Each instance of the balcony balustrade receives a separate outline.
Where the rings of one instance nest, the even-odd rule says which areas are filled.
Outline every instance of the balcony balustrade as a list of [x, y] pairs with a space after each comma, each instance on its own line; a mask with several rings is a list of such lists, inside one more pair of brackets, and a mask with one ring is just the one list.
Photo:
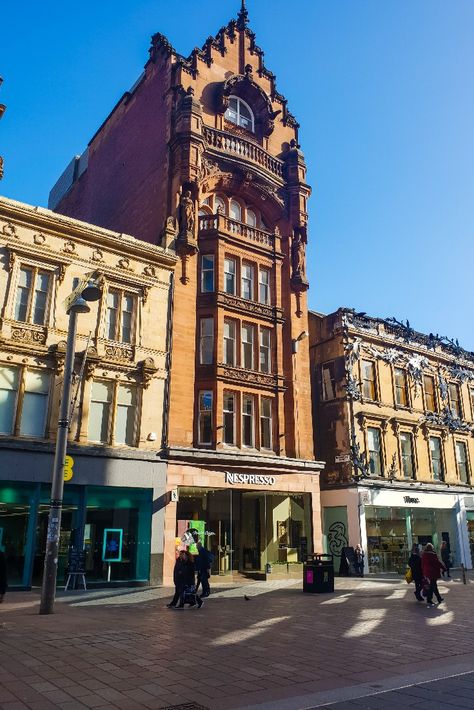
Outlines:
[[203, 215], [199, 216], [199, 233], [203, 232], [220, 231], [231, 235], [235, 235], [255, 242], [266, 247], [274, 248], [274, 235], [266, 231], [243, 223], [228, 217], [224, 214], [219, 212], [214, 215]]
[[271, 155], [259, 145], [252, 141], [228, 132], [222, 131], [205, 126], [203, 129], [205, 139], [209, 148], [252, 163], [256, 165], [277, 178], [280, 182], [283, 181], [283, 161]]

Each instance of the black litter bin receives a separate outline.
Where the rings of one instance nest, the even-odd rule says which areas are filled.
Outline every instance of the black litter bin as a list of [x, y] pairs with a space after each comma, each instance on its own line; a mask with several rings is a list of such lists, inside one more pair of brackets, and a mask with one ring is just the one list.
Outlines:
[[311, 593], [329, 593], [334, 592], [334, 569], [333, 556], [328, 554], [315, 554], [309, 556], [303, 566], [303, 591]]

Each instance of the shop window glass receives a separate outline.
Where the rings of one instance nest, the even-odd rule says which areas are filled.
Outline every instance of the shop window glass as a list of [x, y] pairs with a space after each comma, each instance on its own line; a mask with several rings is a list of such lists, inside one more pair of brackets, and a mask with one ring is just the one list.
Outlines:
[[224, 363], [231, 366], [236, 366], [236, 321], [229, 319], [224, 319]]
[[250, 395], [242, 395], [242, 445], [246, 447], [254, 447], [254, 398]]
[[405, 370], [398, 368], [394, 368], [395, 388], [395, 401], [397, 405], [404, 406], [408, 406], [407, 379]]
[[9, 434], [13, 433], [15, 418], [15, 414], [19, 383], [19, 369], [15, 367], [0, 367], [0, 434]]
[[241, 366], [246, 369], [254, 369], [254, 336], [255, 326], [247, 324], [242, 324], [241, 328], [242, 338], [242, 345]]
[[203, 255], [201, 259], [201, 292], [205, 293], [214, 291], [214, 255]]
[[210, 317], [200, 319], [200, 364], [205, 365], [212, 364], [214, 352], [214, 319]]
[[382, 476], [381, 438], [379, 429], [375, 427], [368, 427], [367, 432], [367, 436], [369, 452], [369, 465], [370, 473], [375, 476]]
[[401, 449], [402, 455], [402, 468], [404, 477], [410, 479], [414, 478], [414, 470], [413, 447], [412, 438], [411, 434], [404, 432], [400, 434]]
[[430, 437], [430, 452], [433, 477], [436, 480], [444, 480], [444, 472], [443, 467], [442, 454], [441, 439], [438, 437]]
[[451, 410], [457, 417], [462, 418], [462, 412], [461, 407], [459, 386], [455, 383], [449, 383], [449, 396], [450, 406]]
[[227, 256], [224, 261], [224, 288], [225, 292], [232, 295], [236, 295], [236, 260]]
[[253, 266], [244, 263], [242, 266], [241, 291], [242, 298], [249, 300], [253, 300], [253, 291], [254, 271]]
[[50, 380], [49, 373], [30, 370], [25, 373], [24, 383], [24, 392], [21, 410], [20, 429], [20, 435], [36, 437], [43, 437], [45, 433], [48, 404]]
[[331, 361], [322, 365], [322, 397], [323, 401], [331, 400], [335, 398], [336, 394], [335, 385], [335, 380], [334, 361]]
[[466, 443], [459, 441], [455, 441], [456, 455], [456, 459], [458, 475], [461, 482], [465, 483], [469, 483], [469, 477], [468, 464]]
[[212, 444], [212, 409], [213, 395], [212, 391], [201, 391], [199, 394], [199, 421], [198, 425], [199, 431], [199, 444]]
[[362, 360], [361, 364], [362, 374], [362, 389], [364, 398], [372, 400], [376, 400], [376, 386], [375, 363], [371, 361]]
[[223, 439], [224, 443], [230, 445], [235, 445], [235, 404], [236, 396], [234, 393], [224, 392], [223, 409], [223, 429], [224, 427]]
[[424, 384], [425, 402], [425, 411], [436, 412], [437, 410], [436, 401], [435, 384], [435, 380], [433, 376], [428, 375], [424, 375], [423, 380]]
[[20, 483], [0, 485], [0, 529], [1, 533], [0, 548], [4, 551], [6, 562], [8, 583], [10, 587], [30, 585], [29, 570], [25, 568], [28, 550], [28, 525], [30, 518], [30, 512], [34, 512], [35, 500], [35, 486], [26, 486]]
[[260, 444], [262, 448], [268, 449], [272, 449], [272, 399], [262, 397], [260, 403], [260, 435], [261, 439]]
[[92, 384], [90, 408], [89, 411], [88, 434], [88, 440], [104, 443], [109, 443], [109, 425], [113, 396], [113, 383], [104, 381], [94, 380]]
[[408, 509], [400, 508], [378, 508], [371, 506], [365, 506], [367, 541], [367, 556], [370, 573], [396, 572], [400, 574], [405, 572], [407, 560], [409, 555], [408, 546], [407, 523]]
[[263, 304], [270, 305], [270, 270], [263, 268], [259, 269], [259, 302]]
[[129, 446], [135, 446], [136, 442], [136, 425], [137, 403], [137, 391], [136, 387], [129, 385], [119, 385], [117, 389], [117, 401], [114, 439], [116, 444], [125, 444]]
[[265, 373], [269, 373], [271, 369], [271, 333], [270, 329], [266, 328], [260, 328], [260, 343], [259, 347], [260, 351], [260, 371]]

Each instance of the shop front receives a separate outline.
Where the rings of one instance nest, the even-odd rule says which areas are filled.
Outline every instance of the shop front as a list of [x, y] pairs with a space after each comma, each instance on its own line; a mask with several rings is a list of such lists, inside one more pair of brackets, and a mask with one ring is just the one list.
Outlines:
[[[422, 491], [418, 488], [407, 489], [391, 484], [390, 488], [379, 486], [355, 486], [343, 489], [322, 492], [323, 530], [326, 551], [334, 551], [335, 546], [362, 544], [365, 553], [366, 572], [375, 574], [386, 573], [404, 574], [413, 543], [423, 547], [430, 542], [439, 553], [442, 542], [447, 542], [453, 565], [458, 566], [462, 563], [471, 568], [471, 560], [466, 557], [460, 502], [462, 496], [456, 492], [438, 491]], [[467, 514], [467, 527], [469, 530], [469, 514]]]
[[[299, 578], [302, 574], [302, 565], [308, 554], [322, 551], [320, 530], [319, 477], [315, 472], [289, 474], [278, 472], [256, 474], [198, 469], [194, 467], [168, 463], [168, 484], [170, 488], [170, 502], [167, 506], [165, 530], [165, 578], [171, 579], [177, 551], [187, 546], [186, 531], [192, 528], [197, 530], [206, 547], [213, 554], [212, 574], [227, 577], [243, 576], [263, 579], [279, 577]], [[195, 551], [192, 544], [189, 551]]]
[[[145, 584], [151, 581], [161, 582], [162, 575], [162, 547], [163, 513], [156, 502], [163, 498], [165, 471], [163, 463], [94, 457], [73, 454], [72, 480], [65, 483], [58, 560], [58, 585], [65, 583], [65, 573], [73, 551], [83, 551], [87, 585], [128, 584]], [[9, 588], [27, 588], [41, 586], [43, 570], [49, 510], [50, 484], [47, 480], [53, 461], [52, 454], [45, 451], [34, 455], [27, 451], [10, 451], [0, 450], [0, 460], [3, 464], [15, 462], [15, 466], [2, 466], [2, 472], [15, 470], [15, 480], [0, 480], [0, 546], [5, 551]], [[116, 550], [112, 560], [107, 547], [108, 543], [114, 537]], [[155, 487], [161, 478], [161, 488]]]

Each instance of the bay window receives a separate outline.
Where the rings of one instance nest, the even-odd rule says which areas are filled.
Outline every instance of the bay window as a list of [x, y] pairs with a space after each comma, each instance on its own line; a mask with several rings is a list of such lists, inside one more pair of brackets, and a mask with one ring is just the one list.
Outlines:
[[255, 326], [247, 324], [242, 324], [241, 328], [242, 340], [241, 367], [252, 370], [254, 369], [254, 336]]
[[225, 318], [224, 321], [224, 345], [223, 349], [224, 353], [224, 363], [231, 366], [236, 366], [236, 323], [234, 320]]
[[214, 321], [213, 317], [205, 317], [200, 319], [200, 336], [199, 359], [199, 363], [203, 365], [212, 364], [214, 352]]
[[271, 369], [271, 350], [270, 346], [271, 342], [271, 333], [270, 329], [261, 327], [260, 330], [259, 357], [260, 363], [260, 371], [265, 373], [269, 373]]
[[235, 405], [236, 401], [236, 395], [231, 392], [224, 392], [223, 403], [223, 443], [230, 445], [235, 445], [236, 442], [235, 437], [236, 432], [235, 425], [235, 419], [236, 409]]
[[254, 270], [253, 266], [249, 264], [243, 263], [242, 266], [241, 289], [241, 297], [248, 300], [253, 300], [254, 284]]
[[260, 444], [261, 448], [272, 449], [272, 398], [262, 397], [260, 401]]
[[242, 396], [242, 446], [247, 447], [254, 447], [254, 398], [252, 395], [244, 394]]
[[199, 392], [198, 432], [198, 436], [199, 444], [207, 445], [212, 444], [212, 416], [213, 396], [213, 392], [209, 390]]

